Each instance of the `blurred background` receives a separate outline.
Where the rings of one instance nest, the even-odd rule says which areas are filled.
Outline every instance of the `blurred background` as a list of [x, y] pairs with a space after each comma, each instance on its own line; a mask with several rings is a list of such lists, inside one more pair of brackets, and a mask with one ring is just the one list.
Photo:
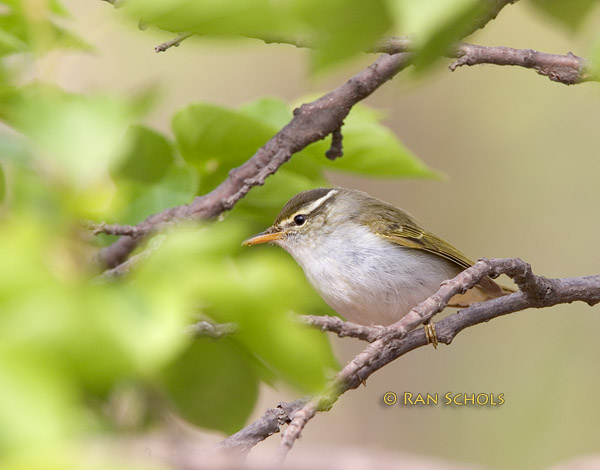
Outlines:
[[[598, 123], [600, 119], [600, 84], [591, 83], [568, 87], [521, 68], [488, 66], [463, 67], [451, 74], [443, 60], [436, 73], [420, 81], [403, 72], [366, 101], [386, 113], [385, 122], [424, 163], [444, 174], [443, 180], [389, 180], [361, 178], [333, 172], [327, 173], [332, 184], [364, 190], [412, 213], [422, 225], [471, 257], [519, 257], [530, 263], [537, 274], [555, 278], [600, 273], [598, 200], [599, 186]], [[597, 308], [576, 304], [516, 313], [462, 332], [450, 347], [421, 348], [385, 367], [369, 379], [365, 387], [346, 393], [332, 410], [312, 419], [290, 455], [291, 461], [309, 450], [341, 446], [414, 454], [455, 462], [509, 468], [544, 468], [600, 451], [598, 438], [600, 378], [597, 372], [600, 320]], [[74, 92], [113, 90], [127, 94], [157, 85], [160, 99], [145, 122], [169, 134], [171, 116], [178, 109], [197, 100], [235, 107], [261, 96], [275, 96], [293, 102], [308, 94], [329, 91], [375, 59], [369, 56], [325, 74], [310, 75], [307, 52], [287, 45], [266, 45], [258, 41], [218, 41], [193, 37], [164, 53], [156, 54], [153, 48], [173, 35], [138, 30], [120, 18], [109, 4], [98, 1], [67, 0], [64, 5], [74, 14], [74, 29], [97, 49], [93, 54], [50, 53], [33, 73]], [[526, 1], [506, 8], [496, 20], [467, 40], [479, 44], [530, 48], [552, 53], [585, 55], [600, 19], [596, 14], [576, 36], [540, 17]], [[444, 406], [442, 397], [438, 406], [383, 406], [382, 397], [386, 391], [420, 393], [504, 393], [503, 406]], [[263, 387], [252, 418], [260, 416], [266, 408], [299, 397], [292, 389]], [[336, 356], [343, 365], [366, 346], [360, 341], [330, 337]], [[194, 433], [200, 447], [224, 438], [220, 433]], [[271, 453], [280, 439], [276, 435], [257, 447], [256, 454]]]

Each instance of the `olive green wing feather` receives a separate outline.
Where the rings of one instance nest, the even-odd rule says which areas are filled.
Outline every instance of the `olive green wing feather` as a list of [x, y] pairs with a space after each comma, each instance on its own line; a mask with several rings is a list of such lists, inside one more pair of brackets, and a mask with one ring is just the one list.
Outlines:
[[392, 242], [405, 247], [423, 250], [437, 255], [447, 259], [455, 264], [463, 270], [475, 264], [459, 251], [444, 241], [431, 233], [423, 229], [407, 214], [390, 213], [384, 210], [381, 217], [376, 220], [370, 220], [369, 224], [379, 236], [386, 238]]
[[[395, 213], [395, 220], [385, 217], [372, 224], [377, 234], [403, 247], [423, 250], [446, 259], [453, 263], [461, 270], [471, 267], [474, 263], [459, 251], [449, 244], [433, 234], [423, 229], [409, 216], [405, 213], [401, 221], [397, 221], [398, 217]], [[465, 298], [461, 300], [460, 296], [455, 296], [453, 304], [457, 306], [465, 306], [475, 301], [481, 301], [511, 293], [512, 289], [502, 287], [487, 276], [479, 285], [483, 291], [479, 296], [474, 292], [465, 294]]]
[[447, 259], [463, 269], [465, 269], [475, 264], [464, 255], [456, 249], [436, 236], [424, 230], [414, 226], [404, 224], [399, 226], [396, 230], [383, 233], [379, 232], [379, 235], [383, 236], [393, 242], [406, 247], [411, 248], [420, 249], [437, 255]]

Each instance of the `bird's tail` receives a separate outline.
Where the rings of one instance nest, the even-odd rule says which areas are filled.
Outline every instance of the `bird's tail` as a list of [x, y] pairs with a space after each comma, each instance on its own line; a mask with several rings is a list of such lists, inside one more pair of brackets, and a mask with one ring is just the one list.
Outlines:
[[464, 293], [455, 295], [449, 302], [448, 306], [453, 307], [467, 307], [476, 302], [482, 302], [514, 293], [517, 289], [500, 285], [487, 276], [481, 283]]

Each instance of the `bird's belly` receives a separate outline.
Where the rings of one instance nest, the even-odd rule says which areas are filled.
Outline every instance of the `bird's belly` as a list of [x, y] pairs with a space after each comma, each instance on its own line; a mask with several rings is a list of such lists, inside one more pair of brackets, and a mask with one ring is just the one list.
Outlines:
[[325, 301], [337, 312], [349, 321], [367, 325], [375, 324], [388, 325], [397, 321], [409, 312], [416, 305], [437, 291], [442, 281], [454, 277], [460, 270], [440, 257], [420, 250], [405, 248], [386, 243], [372, 248], [358, 251], [344, 250], [340, 251], [338, 246], [334, 257], [322, 249], [318, 262], [302, 263], [306, 276]]

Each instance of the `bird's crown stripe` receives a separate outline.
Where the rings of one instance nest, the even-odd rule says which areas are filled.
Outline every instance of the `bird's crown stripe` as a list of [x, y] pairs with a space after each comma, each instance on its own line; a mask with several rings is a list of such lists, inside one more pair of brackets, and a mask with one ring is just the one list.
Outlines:
[[329, 199], [339, 192], [337, 191], [339, 190], [333, 189], [320, 198], [305, 206], [301, 208], [290, 216], [284, 221], [287, 222], [293, 220], [295, 216], [300, 214], [309, 215], [320, 207]]

